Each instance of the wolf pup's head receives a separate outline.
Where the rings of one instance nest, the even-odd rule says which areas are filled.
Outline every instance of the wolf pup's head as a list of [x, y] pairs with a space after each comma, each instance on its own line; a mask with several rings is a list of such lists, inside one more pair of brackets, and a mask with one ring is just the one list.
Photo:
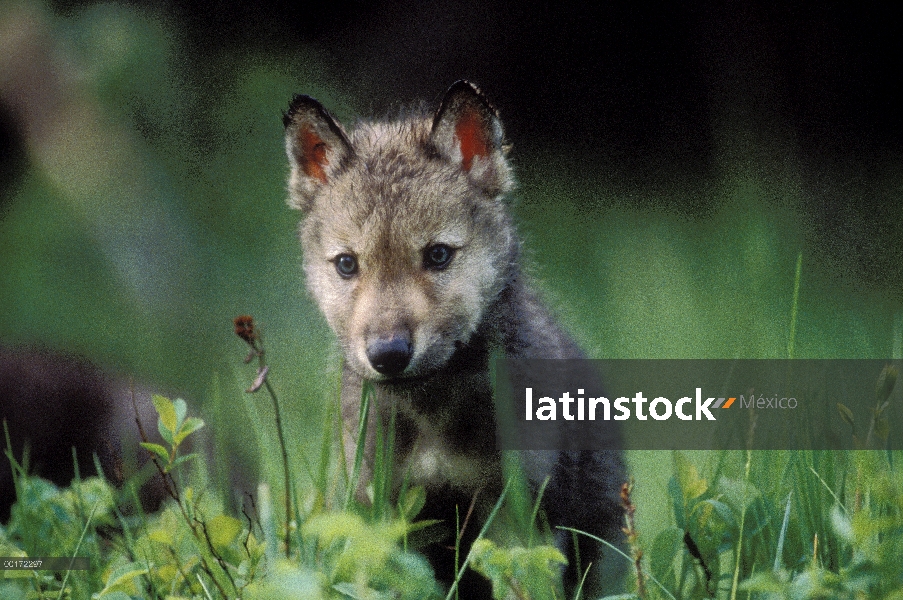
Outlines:
[[360, 123], [347, 132], [314, 98], [296, 95], [284, 117], [287, 152], [291, 166], [289, 204], [305, 213], [300, 232], [308, 286], [340, 341], [349, 366], [367, 380], [396, 381], [425, 376], [443, 367], [456, 350], [469, 342], [507, 281], [517, 252], [517, 241], [502, 198], [512, 185], [511, 171], [506, 159], [501, 124], [494, 109], [474, 85], [461, 80], [450, 87], [434, 115], [418, 114], [393, 121]]

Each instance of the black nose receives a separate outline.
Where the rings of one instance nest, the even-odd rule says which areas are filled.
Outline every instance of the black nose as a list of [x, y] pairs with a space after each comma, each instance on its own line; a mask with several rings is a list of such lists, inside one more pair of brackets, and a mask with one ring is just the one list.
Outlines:
[[412, 345], [407, 335], [394, 335], [390, 337], [379, 337], [367, 347], [367, 357], [374, 369], [382, 375], [391, 376], [400, 375], [409, 364], [413, 354]]

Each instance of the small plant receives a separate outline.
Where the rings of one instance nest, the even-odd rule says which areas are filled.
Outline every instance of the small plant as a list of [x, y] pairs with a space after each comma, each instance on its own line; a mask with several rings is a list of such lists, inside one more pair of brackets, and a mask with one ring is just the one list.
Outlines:
[[471, 567], [492, 581], [494, 599], [499, 600], [507, 598], [509, 593], [522, 600], [536, 600], [542, 598], [553, 598], [553, 590], [557, 590], [557, 581], [560, 575], [560, 566], [566, 564], [566, 560], [559, 550], [550, 546], [500, 548], [489, 539], [479, 539], [473, 545]]
[[623, 528], [632, 557], [636, 580], [636, 594], [641, 600], [645, 600], [647, 594], [646, 589], [645, 576], [642, 563], [643, 552], [639, 545], [639, 536], [635, 522], [635, 516], [636, 508], [631, 499], [631, 493], [633, 486], [633, 482], [623, 484], [621, 492], [621, 503], [625, 510], [625, 527]]
[[196, 454], [179, 455], [180, 447], [187, 437], [205, 426], [199, 418], [187, 416], [187, 406], [181, 398], [173, 401], [161, 396], [153, 396], [153, 402], [159, 416], [158, 429], [168, 447], [145, 441], [141, 444], [149, 451], [173, 501], [157, 518], [148, 523], [129, 550], [130, 555], [145, 559], [127, 562], [109, 575], [105, 588], [97, 595], [98, 599], [114, 593], [123, 592], [126, 586], [133, 594], [142, 588], [133, 581], [140, 575], [150, 590], [178, 590], [209, 594], [214, 589], [223, 597], [240, 597], [242, 589], [252, 580], [262, 565], [265, 544], [257, 541], [251, 530], [251, 524], [222, 513], [217, 504], [188, 486], [181, 490], [173, 474], [175, 469], [190, 460], [197, 458]]
[[17, 598], [29, 590], [38, 598], [91, 598], [97, 600], [124, 600], [130, 598], [159, 598], [182, 594], [193, 597], [241, 597], [243, 588], [260, 573], [265, 549], [243, 522], [222, 513], [216, 502], [189, 486], [181, 487], [175, 476], [182, 465], [197, 456], [179, 452], [190, 435], [203, 427], [201, 419], [188, 416], [186, 402], [154, 395], [153, 402], [159, 416], [158, 428], [165, 444], [150, 443], [142, 430], [143, 446], [149, 451], [172, 501], [157, 515], [126, 518], [117, 509], [117, 492], [103, 477], [78, 478], [65, 490], [37, 477], [31, 476], [13, 459], [10, 447], [7, 452], [16, 475], [17, 500], [6, 528], [0, 530], [0, 548], [9, 556], [88, 556], [89, 569], [60, 573], [44, 571], [18, 572], [0, 579], [0, 597]]
[[269, 368], [265, 362], [265, 354], [261, 333], [254, 323], [253, 317], [246, 315], [240, 315], [233, 320], [236, 335], [246, 342], [250, 348], [250, 352], [245, 359], [246, 364], [257, 358], [258, 362], [257, 375], [253, 384], [247, 389], [245, 393], [255, 393], [265, 387], [273, 401], [279, 445], [282, 455], [284, 484], [285, 488], [285, 554], [288, 559], [291, 553], [292, 498], [291, 490], [292, 486], [288, 454], [279, 402], [275, 391], [267, 379]]
[[164, 441], [169, 447], [165, 447], [159, 444], [144, 441], [140, 444], [154, 456], [160, 470], [167, 482], [173, 484], [172, 493], [177, 496], [171, 473], [177, 466], [198, 457], [194, 454], [178, 455], [180, 446], [190, 434], [202, 428], [205, 424], [201, 419], [194, 417], [187, 417], [187, 406], [184, 400], [180, 399], [172, 401], [162, 396], [154, 395], [152, 401], [159, 416], [158, 429]]

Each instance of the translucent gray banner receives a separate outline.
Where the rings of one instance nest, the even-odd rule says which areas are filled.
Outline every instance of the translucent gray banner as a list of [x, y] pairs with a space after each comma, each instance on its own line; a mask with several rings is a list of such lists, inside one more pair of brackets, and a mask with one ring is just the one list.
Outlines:
[[727, 449], [779, 449], [792, 450], [903, 449], [903, 385], [896, 382], [902, 361], [897, 360], [497, 360], [495, 366], [496, 401], [502, 448], [525, 450], [601, 450], [610, 448], [706, 450]]

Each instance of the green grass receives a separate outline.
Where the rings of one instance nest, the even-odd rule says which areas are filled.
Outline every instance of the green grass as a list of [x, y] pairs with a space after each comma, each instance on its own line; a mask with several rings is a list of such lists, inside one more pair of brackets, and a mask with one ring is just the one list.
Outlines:
[[[190, 415], [185, 401], [155, 397], [164, 444], [146, 444], [171, 497], [160, 513], [124, 515], [120, 510], [134, 492], [129, 484], [120, 492], [101, 478], [76, 479], [66, 490], [28, 474], [14, 458], [7, 438], [7, 456], [16, 476], [17, 499], [9, 522], [0, 528], [0, 553], [12, 557], [89, 556], [92, 562], [87, 572], [4, 571], [0, 580], [3, 598], [88, 598], [119, 600], [168, 597], [217, 598], [374, 598], [454, 598], [454, 587], [444, 592], [416, 547], [408, 547], [408, 535], [432, 524], [416, 520], [424, 501], [423, 489], [407, 488], [394, 498], [391, 489], [391, 430], [377, 435], [371, 503], [361, 505], [355, 498], [357, 466], [349, 472], [341, 457], [340, 441], [328, 435], [320, 457], [323, 472], [314, 485], [290, 480], [291, 504], [273, 491], [286, 488], [280, 477], [260, 483], [254, 501], [238, 514], [223, 501], [223, 491], [205, 482], [203, 460], [182, 450], [185, 440], [204, 427], [203, 421]], [[668, 503], [668, 518], [653, 531], [638, 530], [632, 518], [628, 520], [630, 555], [623, 559], [636, 567], [627, 584], [633, 598], [899, 598], [903, 591], [903, 536], [903, 475], [899, 468], [902, 451], [712, 451], [657, 453], [671, 458], [663, 499]], [[530, 528], [537, 524], [536, 507], [511, 479], [470, 553], [462, 554], [459, 576], [469, 567], [492, 580], [497, 599], [514, 590], [517, 598], [560, 598], [555, 565], [564, 560], [557, 550], [529, 534], [526, 546], [510, 541], [498, 544], [499, 528], [484, 539], [500, 508], [525, 505]], [[630, 495], [631, 513], [644, 514], [648, 493]], [[878, 395], [899, 402], [892, 377], [884, 379]], [[635, 488], [648, 484], [641, 473], [634, 473]], [[357, 440], [358, 456], [365, 445], [363, 426]]]

